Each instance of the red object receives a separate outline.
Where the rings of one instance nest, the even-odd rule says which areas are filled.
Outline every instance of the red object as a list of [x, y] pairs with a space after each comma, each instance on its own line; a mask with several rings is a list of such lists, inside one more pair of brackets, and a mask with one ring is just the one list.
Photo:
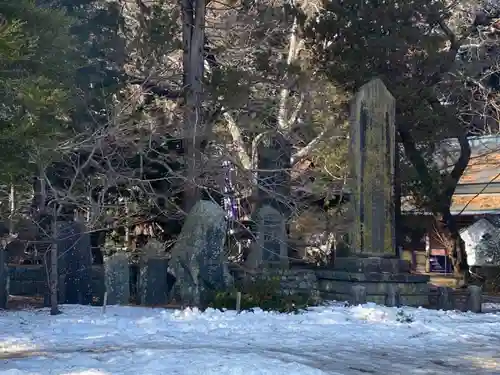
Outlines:
[[433, 256], [446, 256], [446, 250], [444, 249], [431, 249], [431, 251], [430, 255]]

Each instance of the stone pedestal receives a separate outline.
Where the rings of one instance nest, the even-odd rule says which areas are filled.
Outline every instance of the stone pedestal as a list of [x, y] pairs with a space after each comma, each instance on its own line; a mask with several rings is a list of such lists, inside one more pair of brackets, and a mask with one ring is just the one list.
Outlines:
[[328, 300], [351, 301], [353, 286], [363, 286], [366, 294], [366, 301], [381, 304], [416, 306], [427, 306], [429, 302], [429, 276], [410, 274], [410, 261], [392, 258], [370, 258], [349, 257], [345, 258], [337, 258], [333, 269], [318, 270], [316, 274], [318, 279], [319, 290], [323, 299]]

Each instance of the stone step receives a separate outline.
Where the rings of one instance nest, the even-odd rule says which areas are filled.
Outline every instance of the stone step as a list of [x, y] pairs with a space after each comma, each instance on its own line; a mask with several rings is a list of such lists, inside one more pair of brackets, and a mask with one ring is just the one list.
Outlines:
[[405, 273], [392, 273], [370, 272], [351, 272], [332, 270], [320, 270], [316, 271], [317, 280], [334, 280], [352, 282], [350, 283], [359, 282], [366, 282], [377, 283], [381, 282], [416, 283], [428, 283], [430, 279], [430, 276]]
[[[429, 295], [405, 295], [401, 294], [400, 297], [400, 305], [404, 306], [421, 307], [429, 307]], [[351, 294], [331, 293], [323, 292], [319, 294], [323, 300], [330, 301], [337, 301], [341, 302], [346, 301], [351, 301], [352, 298]], [[384, 305], [386, 301], [385, 295], [366, 294], [366, 298], [367, 302], [375, 303], [380, 305]]]
[[430, 285], [426, 283], [393, 282], [355, 282], [357, 283], [346, 281], [322, 279], [318, 281], [318, 291], [323, 292], [342, 294], [350, 294], [352, 289], [353, 285], [360, 285], [365, 287], [367, 295], [373, 294], [374, 295], [386, 295], [389, 287], [395, 286], [401, 295], [410, 295], [429, 294]]
[[386, 272], [391, 273], [409, 273], [411, 268], [409, 261], [396, 258], [390, 258], [370, 257], [366, 258], [352, 257], [340, 257], [335, 259], [334, 269], [339, 271], [352, 272], [377, 272], [382, 273]]

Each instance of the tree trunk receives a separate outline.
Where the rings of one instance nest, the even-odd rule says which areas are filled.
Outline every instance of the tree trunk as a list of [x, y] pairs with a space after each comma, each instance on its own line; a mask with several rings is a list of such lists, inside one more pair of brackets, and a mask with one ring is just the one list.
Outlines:
[[430, 264], [430, 256], [431, 252], [430, 245], [430, 237], [429, 233], [426, 233], [425, 236], [425, 271], [426, 273], [430, 273], [431, 269]]
[[2, 241], [0, 245], [0, 309], [6, 309], [8, 301], [9, 295], [7, 286], [8, 280], [8, 271], [6, 261], [6, 242]]
[[33, 197], [31, 207], [31, 214], [35, 217], [44, 211], [47, 198], [46, 185], [45, 176], [44, 178], [43, 171], [44, 171], [43, 167], [39, 166], [37, 173], [33, 180]]
[[405, 151], [406, 155], [415, 169], [422, 183], [422, 195], [426, 197], [430, 202], [432, 211], [437, 218], [438, 228], [447, 241], [446, 247], [454, 268], [454, 274], [460, 279], [459, 284], [464, 287], [468, 284], [469, 278], [469, 272], [464, 242], [461, 238], [455, 218], [450, 212], [453, 196], [460, 179], [468, 165], [471, 155], [471, 150], [466, 133], [457, 137], [460, 147], [460, 156], [456, 161], [451, 172], [443, 177], [438, 181], [432, 177], [422, 155], [416, 146], [415, 142], [407, 130], [400, 128], [398, 129]]
[[54, 209], [54, 215], [52, 225], [52, 245], [50, 255], [51, 255], [50, 262], [50, 303], [51, 307], [50, 312], [51, 315], [56, 315], [60, 314], [58, 307], [58, 264], [57, 231], [57, 216], [56, 209]]
[[127, 196], [124, 200], [125, 221], [124, 226], [125, 224], [125, 237], [124, 242], [126, 249], [130, 249], [132, 245], [131, 242], [132, 236], [131, 238], [131, 234], [130, 227], [131, 229], [130, 214], [130, 204], [129, 199]]
[[201, 171], [202, 153], [206, 135], [202, 114], [202, 84], [204, 73], [204, 46], [206, 1], [202, 0], [182, 0], [181, 4], [182, 10], [183, 34], [183, 62], [185, 98], [183, 125], [184, 131], [186, 170], [186, 184], [184, 196], [184, 209], [187, 213], [201, 197], [198, 181], [198, 177]]
[[394, 209], [394, 231], [396, 250], [396, 254], [398, 257], [402, 257], [402, 253], [404, 240], [402, 230], [401, 231], [403, 219], [401, 208], [401, 192], [400, 159], [401, 155], [400, 154], [399, 146], [396, 142], [395, 148], [394, 173], [393, 183], [394, 187], [393, 193], [394, 193], [393, 199]]
[[15, 216], [16, 204], [15, 187], [13, 183], [10, 184], [9, 203], [10, 208], [9, 223], [9, 233], [12, 235], [14, 232], [14, 218]]
[[457, 278], [459, 287], [466, 287], [469, 281], [469, 268], [467, 262], [467, 256], [464, 242], [461, 238], [455, 217], [450, 212], [451, 201], [449, 205], [441, 210], [444, 211], [437, 218], [438, 229], [445, 239], [445, 247], [447, 254], [450, 258], [452, 263], [454, 274]]

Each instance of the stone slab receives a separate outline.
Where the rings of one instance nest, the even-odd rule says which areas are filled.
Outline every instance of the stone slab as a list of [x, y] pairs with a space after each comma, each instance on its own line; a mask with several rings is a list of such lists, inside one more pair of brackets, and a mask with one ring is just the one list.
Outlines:
[[105, 283], [107, 294], [107, 304], [111, 305], [128, 304], [130, 299], [130, 271], [128, 254], [123, 253], [117, 253], [104, 259]]

